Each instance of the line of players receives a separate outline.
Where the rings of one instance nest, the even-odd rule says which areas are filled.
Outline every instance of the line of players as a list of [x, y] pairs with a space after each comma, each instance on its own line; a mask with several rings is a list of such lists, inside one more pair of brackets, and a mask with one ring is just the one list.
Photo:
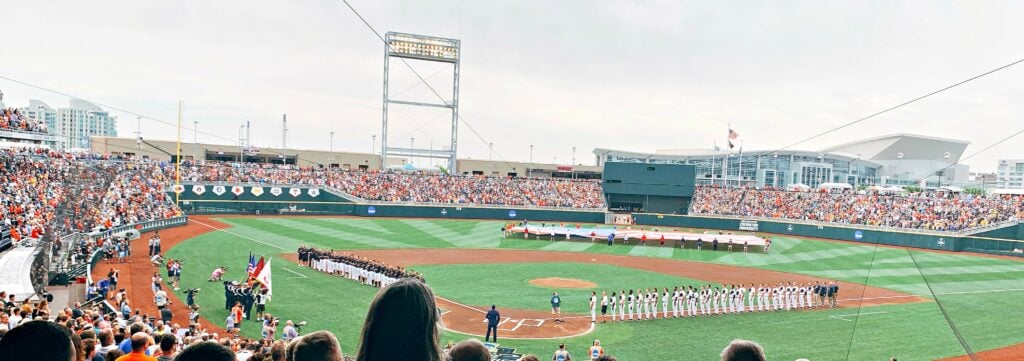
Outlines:
[[838, 290], [836, 282], [832, 281], [826, 283], [818, 282], [801, 285], [795, 282], [781, 283], [775, 286], [760, 284], [756, 287], [751, 283], [748, 288], [741, 285], [723, 285], [719, 287], [713, 287], [709, 284], [698, 288], [691, 286], [674, 287], [671, 291], [664, 287], [660, 293], [661, 299], [659, 312], [659, 289], [642, 289], [614, 292], [609, 296], [604, 290], [599, 301], [596, 292], [592, 292], [590, 303], [592, 322], [597, 322], [598, 305], [600, 309], [602, 322], [606, 322], [609, 309], [611, 321], [627, 321], [663, 318], [691, 317], [750, 312], [762, 312], [830, 307], [836, 307]]

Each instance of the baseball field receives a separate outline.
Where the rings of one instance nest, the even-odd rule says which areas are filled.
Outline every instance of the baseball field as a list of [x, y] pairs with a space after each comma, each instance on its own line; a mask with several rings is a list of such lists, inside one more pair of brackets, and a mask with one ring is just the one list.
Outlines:
[[[547, 357], [562, 341], [577, 358], [598, 338], [607, 351], [623, 360], [711, 360], [735, 337], [760, 342], [771, 360], [855, 360], [930, 360], [965, 355], [965, 346], [985, 359], [1011, 360], [1024, 350], [1013, 346], [1024, 342], [1024, 262], [1012, 259], [775, 236], [769, 254], [685, 249], [582, 241], [556, 241], [501, 237], [501, 221], [478, 221], [362, 218], [262, 217], [192, 218], [187, 231], [168, 230], [173, 246], [166, 256], [186, 261], [181, 287], [202, 287], [196, 302], [202, 306], [201, 316], [220, 326], [227, 315], [222, 286], [207, 281], [211, 270], [222, 265], [230, 268], [225, 279], [243, 279], [249, 252], [272, 258], [273, 294], [267, 310], [280, 318], [308, 322], [307, 330], [327, 329], [337, 334], [346, 353], [355, 352], [365, 312], [377, 289], [298, 265], [295, 252], [299, 245], [346, 250], [391, 264], [403, 265], [422, 273], [439, 298], [446, 327], [443, 342], [481, 337], [485, 329], [480, 310], [495, 304], [507, 320], [500, 326], [500, 345]], [[589, 292], [705, 284], [778, 282], [785, 281], [840, 280], [839, 307], [834, 309], [753, 313], [723, 316], [590, 324], [588, 305]], [[548, 298], [554, 289], [560, 293], [568, 322], [556, 325], [550, 321]], [[243, 334], [258, 338], [260, 328], [252, 321], [243, 325]]]

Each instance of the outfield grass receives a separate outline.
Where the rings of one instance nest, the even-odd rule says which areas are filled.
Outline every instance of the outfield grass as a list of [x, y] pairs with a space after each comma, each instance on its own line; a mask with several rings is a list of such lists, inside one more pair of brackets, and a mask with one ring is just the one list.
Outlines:
[[[233, 228], [196, 237], [172, 249], [168, 256], [187, 260], [182, 287], [204, 287], [196, 301], [203, 306], [202, 315], [218, 323], [226, 317], [221, 285], [205, 282], [210, 270], [219, 265], [229, 265], [228, 279], [242, 277], [249, 252], [271, 256], [294, 250], [301, 244], [340, 249], [464, 247], [479, 248], [505, 248], [603, 253], [656, 257], [753, 267], [846, 280], [927, 296], [932, 291], [965, 340], [977, 351], [1024, 342], [1024, 309], [1019, 307], [1024, 288], [1024, 263], [1011, 260], [779, 237], [773, 239], [773, 250], [769, 255], [635, 247], [631, 246], [500, 238], [500, 222], [353, 218], [223, 218]], [[578, 357], [595, 337], [613, 354], [627, 360], [690, 359], [713, 359], [731, 338], [750, 338], [762, 343], [773, 360], [804, 358], [815, 360], [845, 359], [850, 351], [850, 360], [885, 359], [893, 354], [903, 360], [924, 360], [964, 353], [936, 302], [921, 303], [864, 308], [861, 312], [872, 314], [846, 320], [830, 317], [856, 313], [856, 309], [742, 315], [738, 316], [599, 325], [595, 333], [565, 341]], [[545, 309], [548, 290], [524, 283], [527, 279], [552, 276], [584, 279], [610, 289], [687, 284], [690, 280], [625, 268], [580, 264], [417, 265], [438, 295], [464, 303], [482, 305], [498, 303], [517, 308]], [[308, 320], [314, 329], [330, 329], [338, 335], [345, 351], [354, 351], [365, 311], [376, 290], [276, 259], [273, 264], [275, 294], [267, 309], [284, 319]], [[545, 356], [554, 350], [558, 341], [507, 341], [510, 346]], [[568, 307], [583, 307], [571, 302], [578, 297], [585, 300], [590, 290], [561, 291]], [[247, 323], [242, 329], [248, 336], [259, 336], [259, 327]], [[461, 340], [467, 336], [447, 333], [445, 340]]]

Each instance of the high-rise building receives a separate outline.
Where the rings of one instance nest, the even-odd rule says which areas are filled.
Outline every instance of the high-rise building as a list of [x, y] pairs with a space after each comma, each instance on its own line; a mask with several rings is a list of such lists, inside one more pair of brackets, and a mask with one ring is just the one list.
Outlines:
[[1005, 189], [1024, 189], [1024, 159], [1003, 159], [998, 160], [997, 177], [998, 187]]
[[108, 136], [113, 137], [117, 136], [116, 124], [117, 118], [94, 104], [84, 100], [72, 98], [68, 107], [55, 109], [38, 100], [30, 100], [29, 106], [20, 108], [22, 113], [37, 120], [45, 121], [51, 135], [57, 136], [58, 141], [53, 146], [58, 149], [81, 148], [86, 149], [90, 147], [90, 136]]

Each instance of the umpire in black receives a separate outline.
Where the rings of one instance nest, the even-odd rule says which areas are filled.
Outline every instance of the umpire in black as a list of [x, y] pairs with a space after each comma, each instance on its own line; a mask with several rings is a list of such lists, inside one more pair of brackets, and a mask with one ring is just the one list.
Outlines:
[[490, 339], [492, 331], [493, 331], [493, 342], [497, 342], [497, 327], [499, 323], [500, 319], [500, 314], [496, 309], [495, 305], [492, 305], [490, 310], [486, 313], [486, 318], [488, 322], [487, 331], [485, 337], [485, 343]]

